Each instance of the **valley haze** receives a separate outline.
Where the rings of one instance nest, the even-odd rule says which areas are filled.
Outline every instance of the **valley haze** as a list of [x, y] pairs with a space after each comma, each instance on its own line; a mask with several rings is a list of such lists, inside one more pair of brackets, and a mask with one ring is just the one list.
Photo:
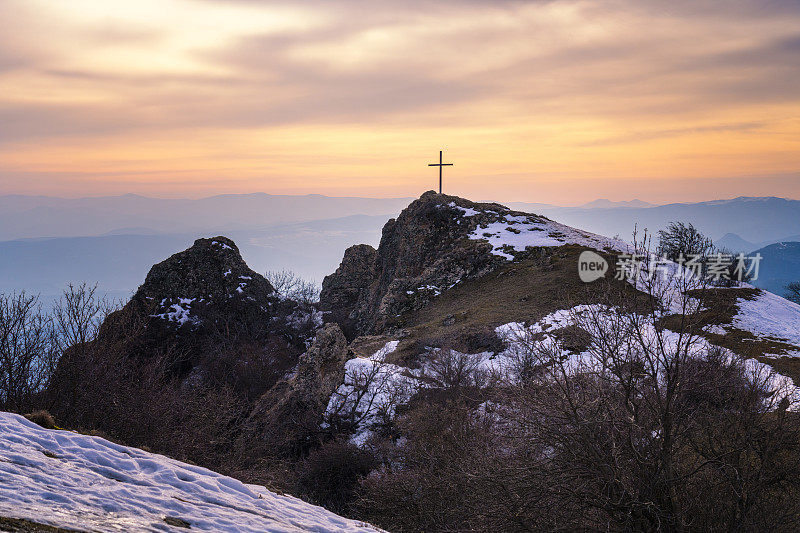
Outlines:
[[[133, 194], [72, 199], [42, 196], [0, 195], [0, 291], [25, 291], [41, 294], [45, 303], [57, 297], [68, 283], [98, 283], [100, 291], [115, 299], [126, 299], [136, 289], [150, 265], [171, 252], [185, 248], [197, 238], [225, 233], [237, 242], [246, 261], [258, 272], [288, 270], [318, 283], [337, 266], [343, 249], [362, 242], [377, 246], [384, 223], [395, 216], [412, 200], [408, 198], [329, 197], [322, 195], [275, 195], [255, 193], [221, 195], [198, 199], [152, 198]], [[654, 205], [638, 200], [617, 202], [604, 199], [573, 207], [523, 202], [505, 202], [511, 208], [536, 213], [571, 226], [585, 228], [596, 233], [630, 240], [635, 227], [654, 233], [676, 220], [692, 223], [717, 244], [733, 252], [752, 252], [778, 242], [800, 241], [800, 201], [774, 197], [741, 197], [715, 201]], [[772, 277], [771, 257], [765, 264], [764, 288], [780, 294], [792, 275], [782, 266], [774, 267], [782, 272]]]

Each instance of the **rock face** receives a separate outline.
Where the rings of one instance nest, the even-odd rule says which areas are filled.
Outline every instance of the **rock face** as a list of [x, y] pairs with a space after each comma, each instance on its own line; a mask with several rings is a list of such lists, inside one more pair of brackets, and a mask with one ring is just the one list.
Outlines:
[[132, 304], [153, 308], [152, 315], [174, 325], [197, 324], [201, 319], [196, 310], [214, 308], [218, 311], [231, 307], [235, 304], [244, 305], [254, 311], [262, 313], [277, 300], [274, 288], [264, 277], [251, 270], [243, 260], [235, 243], [224, 236], [197, 240], [189, 249], [175, 254], [152, 267], [143, 284], [132, 298]]
[[470, 239], [469, 235], [499, 212], [512, 212], [503, 206], [496, 204], [479, 204], [457, 197], [438, 194], [430, 190], [411, 204], [395, 219], [390, 220], [384, 227], [378, 251], [366, 245], [353, 246], [345, 252], [343, 261], [337, 271], [324, 279], [320, 302], [321, 309], [330, 313], [329, 318], [338, 322], [352, 335], [378, 333], [393, 325], [397, 317], [408, 311], [420, 308], [430, 299], [463, 280], [475, 278], [487, 273], [503, 263], [503, 259], [491, 253], [492, 247], [486, 241]]
[[326, 402], [344, 378], [344, 364], [348, 358], [348, 343], [342, 331], [338, 325], [330, 323], [320, 328], [307, 352], [300, 357], [294, 381], [295, 388], [301, 391], [303, 395]]
[[299, 359], [296, 370], [292, 376], [279, 382], [262, 396], [256, 403], [245, 424], [240, 444], [243, 453], [251, 453], [255, 450], [295, 453], [307, 447], [321, 432], [321, 425], [329, 399], [344, 379], [346, 361], [353, 356], [348, 347], [346, 338], [338, 325], [329, 322], [319, 329], [310, 347]]
[[[228, 371], [230, 366], [255, 364], [262, 358], [270, 359], [276, 379], [294, 365], [319, 324], [316, 310], [309, 305], [280, 298], [268, 280], [248, 267], [242, 258], [235, 243], [226, 237], [198, 238], [191, 247], [153, 266], [136, 293], [121, 310], [110, 315], [101, 328], [98, 341], [139, 360], [148, 360], [168, 352], [180, 353], [170, 370], [188, 386], [200, 384], [206, 378], [221, 374], [220, 364], [226, 365], [225, 372], [240, 379], [239, 371]], [[250, 363], [241, 362], [248, 357], [255, 359]]]

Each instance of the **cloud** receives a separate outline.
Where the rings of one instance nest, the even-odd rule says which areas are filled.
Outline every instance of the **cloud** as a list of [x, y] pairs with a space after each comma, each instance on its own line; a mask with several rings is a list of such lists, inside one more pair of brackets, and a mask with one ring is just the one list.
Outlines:
[[[662, 146], [656, 157], [705, 149], [700, 145], [675, 144], [684, 139], [712, 139], [724, 134], [741, 142], [758, 137], [752, 160], [789, 152], [787, 126], [779, 121], [795, 118], [800, 88], [800, 3], [794, 1], [712, 0], [461, 0], [396, 2], [299, 0], [146, 0], [95, 5], [79, 0], [73, 4], [43, 0], [0, 0], [0, 19], [12, 21], [0, 36], [0, 159], [13, 157], [17, 169], [26, 164], [10, 151], [31, 146], [74, 146], [89, 153], [108, 136], [150, 150], [152, 137], [195, 141], [196, 136], [235, 136], [244, 140], [235, 159], [257, 158], [264, 139], [305, 128], [305, 136], [317, 139], [331, 131], [351, 136], [353, 143], [380, 136], [394, 150], [457, 139], [506, 160], [510, 150], [525, 154], [540, 146], [553, 160], [549, 171], [584, 176], [595, 170], [596, 163], [580, 162], [574, 150], [608, 150], [608, 160], [640, 157], [641, 140]], [[519, 157], [518, 168], [503, 171], [524, 176], [523, 167], [544, 165], [541, 153]], [[343, 156], [331, 149], [318, 157], [338, 162]], [[716, 154], [709, 149], [703, 164], [710, 164]], [[340, 151], [344, 138], [329, 141]], [[791, 165], [790, 156], [781, 156], [780, 165]], [[764, 171], [784, 171], [773, 163]]]
[[[29, 67], [43, 82], [89, 86], [92, 91], [111, 94], [130, 106], [131, 119], [118, 125], [140, 127], [147, 119], [141, 109], [159, 109], [151, 127], [261, 127], [286, 123], [379, 122], [392, 118], [411, 119], [416, 113], [423, 123], [426, 115], [492, 102], [520, 116], [534, 116], [539, 110], [590, 113], [597, 116], [691, 112], [706, 106], [794, 99], [800, 78], [800, 68], [795, 60], [800, 41], [800, 33], [790, 31], [783, 14], [791, 9], [791, 2], [774, 2], [779, 17], [751, 2], [732, 2], [724, 12], [713, 2], [670, 2], [630, 2], [606, 1], [497, 2], [455, 1], [441, 3], [301, 2], [297, 5], [316, 9], [324, 22], [310, 29], [290, 28], [257, 35], [243, 32], [213, 46], [180, 51], [186, 62], [198, 65], [194, 72], [171, 72], [140, 65], [130, 69], [71, 66], [81, 61], [43, 62]], [[118, 23], [87, 32], [95, 46], [111, 43], [151, 50], [155, 59], [169, 38], [158, 30], [122, 26]], [[18, 68], [23, 64], [4, 47], [0, 48], [0, 68]], [[20, 107], [37, 119], [57, 106], [34, 104]], [[283, 4], [253, 0], [241, 3], [254, 8]], [[94, 53], [89, 46], [75, 51], [80, 61]], [[753, 27], [764, 26], [772, 30], [752, 34]], [[91, 110], [96, 102], [73, 103]], [[94, 129], [76, 124], [77, 134]], [[210, 1], [193, 2], [200, 8]]]
[[766, 125], [762, 122], [741, 122], [743, 123], [723, 124], [717, 124], [709, 126], [702, 126], [656, 130], [642, 131], [601, 139], [575, 144], [578, 146], [604, 146], [636, 143], [658, 139], [673, 138], [688, 135], [693, 135], [709, 133], [743, 132], [756, 133]]

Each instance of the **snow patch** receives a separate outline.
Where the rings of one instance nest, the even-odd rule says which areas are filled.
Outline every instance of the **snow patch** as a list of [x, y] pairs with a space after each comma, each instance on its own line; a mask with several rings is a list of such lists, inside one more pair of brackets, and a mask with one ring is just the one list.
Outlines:
[[249, 485], [206, 469], [140, 450], [115, 444], [98, 437], [85, 436], [67, 431], [46, 430], [16, 414], [0, 413], [0, 516], [24, 519], [76, 530], [145, 532], [176, 531], [164, 522], [165, 516], [188, 521], [192, 530], [220, 532], [266, 532], [313, 531], [321, 533], [379, 531], [372, 526], [344, 518], [290, 496], [274, 494], [262, 486]]
[[788, 354], [792, 356], [800, 356], [800, 305], [792, 302], [767, 291], [761, 291], [754, 300], [739, 298], [737, 304], [739, 311], [732, 321], [732, 326], [750, 332], [757, 337], [778, 340], [797, 346], [798, 350]]
[[217, 241], [212, 241], [212, 243], [210, 244], [215, 245], [220, 247], [223, 249], [233, 250], [234, 249], [230, 246], [224, 243]]
[[474, 216], [480, 214], [480, 212], [476, 210], [471, 208], [463, 207], [456, 205], [455, 202], [449, 202], [448, 206], [457, 210], [461, 211], [465, 216], [469, 217]]
[[[153, 317], [158, 318], [183, 325], [188, 322], [195, 323], [197, 319], [191, 316], [191, 304], [198, 299], [195, 298], [178, 298], [178, 302], [170, 305], [164, 313], [151, 315]], [[161, 303], [162, 307], [166, 304], [167, 300], [165, 298]]]
[[419, 370], [412, 370], [385, 362], [386, 356], [396, 350], [399, 340], [390, 341], [368, 358], [357, 357], [346, 362], [344, 383], [338, 387], [329, 400], [325, 413], [325, 421], [323, 427], [329, 426], [332, 418], [338, 417], [355, 421], [356, 427], [350, 442], [362, 447], [372, 433], [372, 427], [386, 417], [391, 418], [395, 415], [395, 407], [399, 404], [406, 403], [411, 397], [416, 388], [416, 380]]
[[621, 240], [609, 238], [587, 232], [581, 231], [535, 215], [501, 215], [499, 220], [479, 226], [468, 238], [475, 240], [487, 240], [492, 247], [492, 254], [513, 261], [514, 255], [509, 251], [522, 252], [527, 248], [546, 247], [554, 247], [569, 244], [574, 244], [600, 250], [613, 250], [623, 252], [628, 250], [629, 246]]

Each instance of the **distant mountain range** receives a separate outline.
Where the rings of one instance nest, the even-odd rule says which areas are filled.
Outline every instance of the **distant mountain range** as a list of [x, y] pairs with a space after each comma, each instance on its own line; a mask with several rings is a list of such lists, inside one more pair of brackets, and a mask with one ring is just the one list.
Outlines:
[[[412, 199], [339, 198], [316, 195], [295, 196], [260, 194], [224, 195], [200, 199], [159, 199], [133, 195], [76, 199], [11, 195], [0, 197], [0, 292], [23, 289], [43, 294], [44, 300], [59, 293], [69, 281], [97, 282], [111, 296], [125, 298], [137, 287], [149, 266], [159, 258], [190, 245], [196, 238], [224, 234], [236, 240], [246, 261], [257, 271], [288, 269], [318, 281], [334, 270], [345, 247], [358, 243], [378, 244], [383, 224], [402, 210]], [[654, 206], [640, 200], [618, 202], [602, 199], [577, 207], [563, 207], [540, 203], [505, 202], [510, 208], [543, 215], [559, 222], [630, 241], [634, 227], [654, 233], [674, 220], [691, 222], [719, 246], [734, 252], [751, 252], [781, 241], [800, 241], [800, 201], [772, 197], [762, 198], [743, 197], [729, 200]], [[764, 287], [782, 294], [782, 282], [792, 273], [779, 266], [767, 266], [772, 261], [789, 261], [786, 254], [762, 255], [769, 282]]]
[[507, 203], [509, 207], [524, 211], [532, 211], [572, 226], [588, 228], [597, 233], [610, 236], [618, 235], [624, 239], [630, 240], [634, 227], [638, 227], [640, 235], [645, 228], [652, 234], [664, 228], [672, 221], [691, 222], [702, 232], [716, 241], [731, 232], [749, 243], [772, 243], [789, 239], [800, 234], [800, 201], [774, 197], [741, 197], [733, 199], [693, 203], [677, 203], [648, 207], [559, 207], [519, 202]]
[[[101, 291], [113, 299], [127, 299], [143, 280], [150, 266], [162, 258], [187, 247], [197, 238], [215, 236], [215, 232], [187, 232], [166, 234], [110, 234], [99, 236], [25, 239], [0, 242], [0, 293], [23, 289], [40, 294], [45, 305], [57, 297], [68, 283], [98, 283]], [[347, 217], [279, 225], [258, 229], [226, 231], [226, 235], [235, 240], [248, 264], [262, 274], [268, 270], [291, 270], [303, 277], [321, 282], [323, 277], [334, 270], [341, 259], [342, 251], [350, 245], [364, 242], [378, 245], [381, 228], [391, 216], [354, 215]]]
[[[221, 195], [198, 199], [162, 199], [131, 195], [70, 199], [39, 196], [0, 195], [0, 241], [24, 238], [92, 236], [111, 234], [149, 234], [202, 233], [259, 228], [290, 223], [339, 218], [352, 215], [396, 215], [413, 198], [388, 198], [330, 197], [319, 195], [275, 195], [256, 193]], [[716, 241], [730, 232], [747, 242], [758, 244], [777, 242], [800, 234], [800, 201], [774, 197], [740, 197], [735, 199], [704, 202], [655, 205], [639, 200], [621, 201], [599, 199], [577, 207], [565, 207], [541, 203], [517, 202], [500, 202], [514, 209], [541, 214], [563, 223], [591, 229], [598, 233], [630, 239], [634, 226], [654, 232], [675, 220], [689, 221]]]
[[584, 204], [578, 207], [588, 209], [605, 208], [603, 209], [612, 208], [619, 208], [632, 207], [637, 208], [654, 207], [655, 204], [636, 199], [629, 201], [612, 201], [608, 199], [600, 199]]
[[753, 282], [754, 285], [779, 295], [784, 296], [786, 285], [791, 282], [800, 281], [800, 242], [780, 242], [764, 247], [752, 253], [761, 254], [760, 270], [758, 279]]
[[0, 195], [0, 241], [24, 238], [94, 236], [109, 234], [172, 234], [190, 232], [224, 231], [343, 217], [356, 214], [369, 215], [397, 215], [413, 198], [391, 198], [385, 199], [307, 195], [297, 196], [257, 193], [251, 194], [220, 195], [201, 199], [168, 199], [152, 198], [131, 194], [117, 196], [69, 199], [38, 196]]

